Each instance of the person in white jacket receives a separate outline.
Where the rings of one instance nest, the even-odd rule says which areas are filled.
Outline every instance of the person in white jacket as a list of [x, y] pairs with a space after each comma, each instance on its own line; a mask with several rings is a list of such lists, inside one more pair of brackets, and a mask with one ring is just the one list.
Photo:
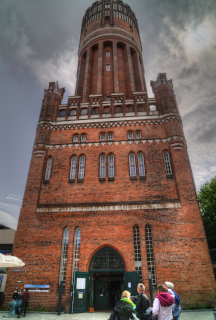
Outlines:
[[172, 310], [172, 304], [173, 304], [175, 300], [174, 299], [167, 291], [168, 291], [166, 286], [162, 283], [157, 286], [158, 292], [153, 304], [152, 315], [152, 319], [154, 320], [154, 319], [157, 315], [157, 319], [160, 320], [171, 320], [173, 319]]

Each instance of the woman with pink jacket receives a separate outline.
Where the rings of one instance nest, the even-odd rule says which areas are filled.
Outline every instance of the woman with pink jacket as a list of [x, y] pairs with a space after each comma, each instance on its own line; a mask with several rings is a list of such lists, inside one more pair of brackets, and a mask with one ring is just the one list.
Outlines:
[[167, 287], [163, 284], [159, 284], [157, 287], [158, 291], [158, 293], [155, 299], [153, 304], [152, 315], [152, 319], [164, 320], [171, 320], [173, 319], [172, 310], [172, 304], [173, 304], [175, 300], [174, 299], [167, 291]]

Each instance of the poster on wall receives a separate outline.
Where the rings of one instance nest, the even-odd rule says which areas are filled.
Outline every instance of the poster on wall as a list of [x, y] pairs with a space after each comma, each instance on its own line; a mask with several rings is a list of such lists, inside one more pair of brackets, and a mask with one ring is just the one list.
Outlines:
[[76, 289], [85, 289], [85, 287], [86, 279], [84, 278], [77, 278]]
[[28, 284], [24, 284], [24, 289], [28, 288], [29, 290], [27, 291], [31, 292], [29, 291], [34, 292], [49, 292], [49, 285], [40, 285]]

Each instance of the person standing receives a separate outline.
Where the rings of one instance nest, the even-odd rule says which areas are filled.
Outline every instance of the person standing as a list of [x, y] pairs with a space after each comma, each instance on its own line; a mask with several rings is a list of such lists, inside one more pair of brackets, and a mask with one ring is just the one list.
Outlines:
[[23, 292], [23, 297], [22, 310], [24, 307], [24, 318], [26, 314], [26, 310], [29, 304], [28, 299], [29, 301], [30, 295], [28, 291], [28, 288], [25, 289], [27, 290]]
[[158, 291], [158, 293], [155, 298], [153, 305], [152, 314], [152, 319], [156, 318], [155, 317], [159, 320], [171, 320], [173, 319], [172, 310], [172, 306], [175, 300], [174, 299], [167, 291], [167, 287], [163, 284], [159, 284], [157, 287]]
[[140, 282], [137, 286], [137, 292], [139, 293], [138, 300], [136, 304], [136, 309], [137, 315], [140, 320], [143, 318], [146, 311], [150, 306], [150, 302], [148, 298], [145, 294], [145, 286], [141, 283]]
[[168, 290], [168, 294], [170, 289], [172, 292], [172, 294], [174, 294], [175, 303], [172, 306], [172, 311], [174, 319], [174, 320], [178, 320], [180, 316], [181, 312], [181, 301], [178, 295], [174, 290], [174, 284], [170, 282], [165, 282], [165, 284], [169, 290]]

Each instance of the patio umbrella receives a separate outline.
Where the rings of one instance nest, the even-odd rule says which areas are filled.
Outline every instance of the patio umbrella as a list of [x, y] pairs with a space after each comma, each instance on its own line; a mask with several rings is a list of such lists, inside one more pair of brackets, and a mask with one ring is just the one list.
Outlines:
[[0, 268], [16, 267], [20, 267], [25, 266], [25, 263], [20, 259], [14, 256], [9, 255], [5, 255], [0, 253]]

